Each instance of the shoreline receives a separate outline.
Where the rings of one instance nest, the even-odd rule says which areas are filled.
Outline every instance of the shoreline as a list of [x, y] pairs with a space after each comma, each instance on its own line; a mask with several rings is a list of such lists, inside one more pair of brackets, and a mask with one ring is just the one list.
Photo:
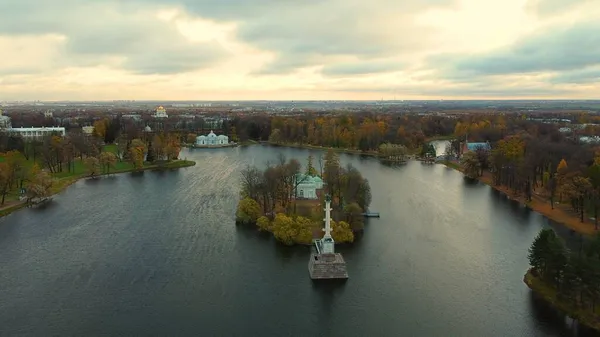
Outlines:
[[[497, 186], [492, 183], [491, 177], [488, 176], [490, 172], [486, 172], [475, 180], [487, 185], [506, 196], [510, 200], [515, 201], [531, 210], [540, 214], [554, 222], [578, 233], [589, 236], [596, 235], [599, 231], [594, 229], [594, 224], [587, 219], [582, 223], [577, 215], [572, 214], [568, 210], [564, 209], [563, 204], [556, 203], [553, 209], [549, 201], [540, 196], [534, 189], [532, 195], [532, 201], [526, 201], [523, 196], [519, 195], [515, 196], [506, 186]], [[459, 164], [452, 162], [440, 162], [445, 166], [464, 174]]]
[[[530, 202], [525, 201], [523, 196], [515, 196], [507, 187], [494, 185], [491, 178], [485, 174], [475, 179], [480, 182], [489, 186], [495, 190], [501, 193], [509, 199], [518, 203], [558, 224], [578, 233], [590, 236], [596, 235], [600, 230], [594, 230], [595, 225], [587, 219], [582, 223], [579, 219], [578, 215], [571, 214], [568, 210], [564, 209], [563, 205], [557, 203], [553, 209], [548, 201], [534, 191]], [[364, 155], [372, 157], [379, 157], [378, 153], [372, 152], [364, 152], [359, 150], [332, 148], [303, 144], [277, 144], [267, 141], [259, 141], [258, 144], [292, 148], [321, 150], [322, 151], [333, 150], [333, 152], [357, 155]], [[437, 162], [457, 171], [463, 173], [460, 165], [454, 162], [449, 162], [444, 161]]]
[[308, 149], [325, 151], [332, 150], [333, 152], [340, 153], [369, 156], [374, 157], [378, 157], [380, 153], [371, 151], [365, 151], [350, 149], [327, 147], [325, 147], [307, 144], [294, 144], [284, 143], [280, 144], [267, 141], [259, 141], [258, 144], [275, 146], [276, 147], [282, 147], [304, 149]]
[[[194, 166], [196, 165], [196, 161], [184, 160], [179, 160], [174, 162], [168, 163], [165, 166], [156, 164], [149, 165], [137, 170], [135, 169], [125, 169], [112, 171], [109, 173], [102, 173], [94, 177], [98, 178], [115, 174], [132, 173], [141, 172], [149, 170], [153, 170], [176, 169]], [[71, 185], [82, 179], [91, 178], [89, 175], [82, 175], [59, 178], [54, 178], [56, 179], [54, 183], [51, 187], [51, 197], [58, 194]], [[7, 205], [0, 209], [0, 218], [4, 217], [12, 213], [28, 206], [27, 202], [23, 201], [18, 201], [12, 205]]]
[[543, 299], [548, 305], [580, 323], [585, 326], [600, 332], [600, 322], [594, 313], [588, 310], [581, 308], [557, 298], [555, 288], [547, 284], [532, 274], [532, 269], [529, 269], [524, 276], [523, 281], [532, 292], [537, 296]]

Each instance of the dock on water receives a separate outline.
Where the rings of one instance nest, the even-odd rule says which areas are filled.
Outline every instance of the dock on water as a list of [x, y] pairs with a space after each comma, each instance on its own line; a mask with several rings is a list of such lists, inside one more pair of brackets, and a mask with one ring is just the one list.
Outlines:
[[366, 212], [361, 214], [365, 217], [371, 217], [378, 218], [380, 217], [380, 213], [378, 212]]

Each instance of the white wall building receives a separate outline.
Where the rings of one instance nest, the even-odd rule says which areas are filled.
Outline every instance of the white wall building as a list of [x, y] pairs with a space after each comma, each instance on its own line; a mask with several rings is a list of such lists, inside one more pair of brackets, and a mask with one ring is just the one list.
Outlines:
[[296, 198], [301, 199], [318, 199], [317, 190], [323, 188], [323, 181], [320, 177], [316, 176], [312, 176], [304, 174], [298, 174], [296, 177], [296, 181], [298, 184], [296, 191]]
[[155, 118], [168, 118], [168, 116], [166, 110], [163, 106], [159, 106], [156, 110], [156, 111], [154, 115]]
[[223, 135], [219, 135], [217, 136], [211, 129], [211, 132], [206, 136], [202, 135], [197, 137], [196, 140], [196, 145], [203, 146], [227, 145], [229, 142], [228, 136]]
[[26, 128], [20, 127], [22, 128], [12, 128], [6, 129], [7, 132], [18, 135], [22, 136], [24, 138], [39, 138], [57, 133], [62, 136], [65, 136], [66, 132], [65, 127], [32, 127]]

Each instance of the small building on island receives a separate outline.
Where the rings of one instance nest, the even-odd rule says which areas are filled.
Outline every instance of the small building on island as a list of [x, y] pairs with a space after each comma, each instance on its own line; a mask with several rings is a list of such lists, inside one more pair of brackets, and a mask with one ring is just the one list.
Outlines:
[[298, 184], [296, 190], [296, 199], [318, 199], [317, 190], [323, 189], [323, 181], [320, 177], [316, 176], [312, 176], [305, 174], [296, 174], [296, 183]]
[[228, 136], [224, 135], [218, 135], [218, 136], [211, 130], [209, 134], [205, 136], [203, 135], [196, 137], [196, 141], [195, 145], [198, 147], [224, 146], [228, 145], [229, 144], [229, 140]]

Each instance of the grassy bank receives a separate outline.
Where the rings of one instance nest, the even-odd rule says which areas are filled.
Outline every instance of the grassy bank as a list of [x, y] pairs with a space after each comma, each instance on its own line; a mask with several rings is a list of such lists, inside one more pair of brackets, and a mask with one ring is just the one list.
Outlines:
[[596, 330], [600, 331], [600, 316], [598, 312], [600, 308], [593, 312], [590, 308], [581, 308], [567, 301], [561, 299], [557, 296], [557, 292], [555, 288], [537, 277], [533, 275], [532, 271], [530, 269], [524, 276], [524, 283], [538, 296], [542, 298], [550, 305], [556, 309], [572, 318], [577, 320], [582, 324]]
[[[599, 232], [595, 228], [595, 224], [588, 219], [584, 219], [584, 223], [580, 221], [579, 215], [569, 209], [568, 205], [556, 204], [553, 209], [548, 199], [534, 191], [532, 197], [532, 201], [527, 201], [523, 195], [515, 195], [510, 189], [505, 186], [500, 186], [493, 184], [493, 179], [491, 173], [486, 171], [478, 180], [483, 183], [506, 195], [510, 199], [519, 202], [519, 203], [557, 223], [567, 227], [578, 233], [586, 235], [594, 235]], [[446, 166], [454, 169], [462, 173], [463, 171], [459, 163], [452, 162], [443, 162]]]
[[[138, 172], [148, 170], [165, 170], [176, 169], [185, 167], [194, 166], [197, 162], [186, 160], [176, 160], [161, 164], [155, 164], [145, 163], [141, 169], [134, 168], [132, 164], [127, 162], [119, 162], [115, 165], [115, 169], [110, 171], [109, 173], [103, 173], [97, 176], [99, 177], [107, 175], [134, 172]], [[77, 161], [72, 172], [61, 172], [52, 174], [54, 181], [51, 190], [52, 195], [59, 193], [78, 180], [89, 177], [82, 163]], [[26, 202], [18, 200], [18, 195], [11, 195], [6, 204], [0, 207], [0, 217], [2, 217], [27, 206]]]

